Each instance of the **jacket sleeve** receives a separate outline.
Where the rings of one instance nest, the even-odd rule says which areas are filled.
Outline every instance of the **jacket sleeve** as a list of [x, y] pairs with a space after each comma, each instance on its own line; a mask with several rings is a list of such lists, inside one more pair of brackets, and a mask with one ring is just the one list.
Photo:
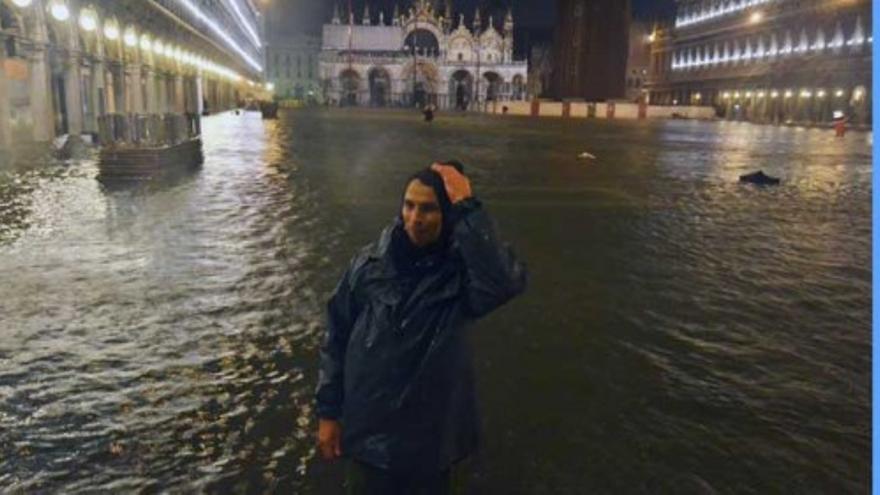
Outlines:
[[317, 413], [320, 418], [337, 420], [341, 417], [344, 398], [344, 371], [345, 355], [351, 330], [357, 316], [354, 301], [352, 282], [353, 270], [350, 266], [335, 289], [327, 305], [327, 326], [320, 351], [320, 369], [316, 393]]
[[454, 223], [452, 245], [463, 263], [465, 272], [464, 285], [466, 306], [473, 317], [482, 317], [524, 291], [527, 284], [527, 273], [525, 265], [517, 259], [509, 246], [503, 244], [498, 240], [491, 220], [477, 198], [469, 198], [453, 205]]

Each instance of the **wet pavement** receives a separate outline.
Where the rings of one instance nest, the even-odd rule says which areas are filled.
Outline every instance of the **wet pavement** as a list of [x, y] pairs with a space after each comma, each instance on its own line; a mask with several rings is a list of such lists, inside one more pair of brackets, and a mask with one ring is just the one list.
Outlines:
[[[441, 114], [432, 125], [423, 124], [419, 113], [303, 110], [284, 113], [279, 121], [262, 121], [257, 113], [216, 115], [203, 121], [206, 161], [201, 170], [149, 184], [100, 184], [94, 160], [38, 163], [0, 172], [0, 491], [84, 493], [114, 491], [339, 493], [340, 468], [315, 460], [312, 393], [325, 300], [354, 250], [373, 239], [394, 214], [404, 177], [437, 158], [461, 159], [503, 234], [530, 265], [530, 291], [475, 327], [473, 336], [486, 435], [483, 451], [464, 466], [471, 493], [700, 493], [709, 486], [722, 493], [866, 493], [870, 482], [871, 149], [867, 133], [836, 140], [830, 130], [779, 128], [730, 123], [557, 121]], [[737, 176], [760, 169], [783, 180], [778, 188], [741, 185]], [[598, 159], [577, 159], [586, 150]]]

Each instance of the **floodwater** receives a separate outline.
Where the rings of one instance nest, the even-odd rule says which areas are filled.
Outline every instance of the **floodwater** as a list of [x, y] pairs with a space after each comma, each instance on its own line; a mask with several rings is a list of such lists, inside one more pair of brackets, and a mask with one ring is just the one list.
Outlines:
[[[405, 176], [436, 159], [460, 158], [505, 237], [530, 267], [529, 291], [475, 327], [473, 336], [485, 434], [483, 450], [463, 467], [470, 492], [515, 494], [666, 493], [868, 493], [870, 480], [871, 148], [867, 133], [835, 139], [831, 132], [727, 123], [565, 121], [442, 115], [430, 126], [416, 113], [303, 109], [284, 113], [279, 121], [262, 121], [258, 114], [212, 116], [203, 121], [206, 162], [199, 171], [150, 184], [101, 184], [94, 160], [21, 166], [0, 172], [0, 491], [83, 493], [101, 491], [340, 493], [341, 468], [315, 458], [313, 391], [325, 300], [355, 250], [373, 239], [394, 214]], [[779, 188], [740, 185], [737, 176], [759, 169], [784, 180]], [[597, 160], [576, 159], [585, 150]]]

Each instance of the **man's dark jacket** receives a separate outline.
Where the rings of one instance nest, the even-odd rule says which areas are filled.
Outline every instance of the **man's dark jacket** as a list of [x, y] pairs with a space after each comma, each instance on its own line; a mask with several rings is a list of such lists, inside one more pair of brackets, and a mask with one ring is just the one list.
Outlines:
[[342, 454], [373, 466], [394, 471], [425, 472], [444, 470], [476, 449], [479, 425], [471, 354], [465, 333], [470, 324], [525, 290], [526, 270], [509, 249], [498, 242], [490, 219], [477, 199], [471, 197], [452, 206], [455, 221], [444, 252], [423, 259], [422, 274], [411, 284], [394, 262], [394, 235], [402, 230], [401, 219], [384, 230], [378, 242], [365, 247], [353, 260], [328, 303], [328, 326], [321, 352], [321, 370], [316, 393], [319, 418], [340, 420], [343, 425]]

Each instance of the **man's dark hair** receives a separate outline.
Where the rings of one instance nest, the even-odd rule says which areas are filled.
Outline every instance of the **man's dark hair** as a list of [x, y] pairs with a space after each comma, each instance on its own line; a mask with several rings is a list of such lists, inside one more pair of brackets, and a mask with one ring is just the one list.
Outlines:
[[[413, 180], [418, 180], [423, 184], [432, 188], [437, 198], [443, 217], [442, 237], [444, 237], [450, 232], [452, 225], [452, 204], [446, 191], [442, 176], [428, 166], [412, 175], [406, 181], [401, 198], [401, 203], [403, 202], [407, 189]], [[443, 165], [453, 166], [460, 173], [464, 174], [464, 166], [460, 161], [454, 160], [439, 162]]]

